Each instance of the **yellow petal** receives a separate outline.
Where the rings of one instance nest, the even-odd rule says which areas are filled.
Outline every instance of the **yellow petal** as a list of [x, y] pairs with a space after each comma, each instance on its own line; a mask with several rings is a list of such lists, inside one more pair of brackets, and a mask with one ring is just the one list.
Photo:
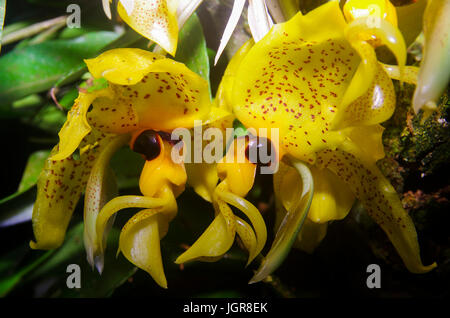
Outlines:
[[[224, 201], [213, 194], [213, 203], [217, 216], [206, 230], [194, 244], [175, 261], [178, 263], [182, 263], [193, 260], [197, 260], [214, 261], [227, 252], [232, 245], [234, 241], [237, 226], [236, 222], [236, 218], [231, 209]], [[238, 226], [241, 233], [246, 239], [246, 243], [251, 244], [249, 234], [246, 230], [245, 224], [239, 222]], [[221, 182], [216, 188], [215, 192], [222, 192], [227, 191], [228, 187], [226, 182]]]
[[[380, 69], [373, 45], [374, 40], [388, 47], [394, 55], [401, 71], [406, 63], [406, 47], [402, 36], [399, 30], [390, 23], [384, 20], [379, 21], [373, 25], [369, 23], [368, 18], [360, 18], [351, 22], [346, 29], [345, 33], [347, 39], [352, 46], [358, 53], [362, 60], [342, 100], [338, 114], [334, 120], [332, 127], [335, 129], [345, 126], [343, 117], [348, 117], [352, 115], [345, 115], [344, 109], [351, 114], [356, 110], [346, 110], [349, 105], [353, 103], [352, 107], [360, 108], [361, 99], [376, 98], [378, 94], [372, 90], [381, 90], [377, 85], [381, 84], [386, 94], [381, 96], [386, 98], [393, 94], [392, 84], [386, 77], [385, 73]], [[385, 99], [374, 100], [372, 99], [365, 109], [370, 107], [378, 117], [372, 120], [371, 124], [387, 119], [393, 112], [392, 102], [384, 104]], [[380, 103], [386, 111], [379, 111]], [[371, 105], [375, 102], [374, 106]]]
[[397, 23], [397, 14], [395, 8], [389, 0], [347, 0], [344, 5], [343, 10], [345, 16], [349, 22], [356, 19], [366, 17], [371, 17], [373, 22], [376, 23], [378, 19], [382, 19], [387, 21], [396, 27]]
[[[368, 18], [358, 18], [349, 24], [346, 30], [346, 36], [349, 41], [356, 44], [361, 41], [366, 41], [375, 46], [383, 45], [387, 46], [397, 59], [397, 64], [402, 67], [406, 62], [406, 45], [403, 37], [399, 29], [392, 24], [383, 19], [374, 23]], [[362, 58], [366, 55], [361, 54]]]
[[149, 273], [158, 285], [167, 289], [167, 281], [165, 275], [161, 256], [160, 243], [160, 239], [164, 236], [167, 231], [168, 226], [168, 222], [160, 215], [158, 210], [143, 210], [136, 214], [126, 223], [121, 232], [119, 242], [119, 249], [130, 262]]
[[371, 126], [364, 126], [350, 127], [343, 130], [343, 131], [354, 144], [360, 149], [361, 159], [370, 164], [374, 164], [380, 159], [384, 158], [385, 155], [383, 142], [382, 139], [382, 135], [384, 131], [384, 127], [380, 125], [373, 125]]
[[88, 123], [86, 117], [87, 112], [93, 100], [99, 96], [107, 94], [107, 90], [103, 90], [99, 91], [96, 91], [92, 93], [80, 93], [74, 104], [68, 114], [67, 119], [59, 133], [59, 137], [60, 141], [57, 150], [52, 155], [51, 160], [62, 160], [70, 156], [78, 147], [83, 139], [92, 129]]
[[187, 177], [188, 184], [193, 187], [195, 192], [207, 201], [212, 202], [213, 193], [219, 179], [217, 172], [216, 164], [210, 164], [203, 162], [199, 163], [186, 163], [185, 166]]
[[391, 79], [393, 79], [397, 80], [411, 84], [415, 84], [416, 85], [417, 83], [419, 68], [415, 66], [406, 66], [401, 69], [397, 66], [396, 65], [392, 65], [382, 64], [380, 63], [383, 67], [385, 71]]
[[429, 0], [426, 10], [424, 14], [423, 25], [424, 39], [425, 37], [423, 56], [418, 77], [418, 83], [413, 98], [413, 108], [417, 113], [423, 106], [428, 111], [436, 109], [438, 100], [446, 89], [450, 79], [450, 34], [448, 31], [450, 28], [450, 0]]
[[281, 201], [285, 209], [288, 210], [290, 209], [297, 198], [302, 192], [302, 186], [301, 179], [297, 172], [294, 168], [283, 163], [279, 163], [285, 166], [283, 174], [278, 173], [274, 176], [281, 179], [277, 183], [278, 185], [275, 190], [275, 194]]
[[[276, 233], [275, 238], [269, 251], [262, 261], [258, 269], [252, 278], [249, 283], [253, 283], [261, 281], [277, 269], [287, 256], [296, 239], [308, 213], [314, 192], [314, 183], [312, 175], [308, 166], [301, 162], [291, 158], [290, 163], [296, 170], [302, 180], [302, 192], [297, 195], [289, 210], [284, 212], [285, 214]], [[284, 211], [276, 211], [280, 212]]]
[[[193, 187], [195, 192], [207, 201], [212, 202], [213, 198], [213, 194], [218, 183], [219, 178], [217, 170], [217, 166], [216, 162], [210, 163], [203, 161], [201, 162], [195, 162], [185, 163], [186, 172], [188, 176], [187, 180], [189, 185]], [[208, 129], [214, 129], [223, 136], [226, 136], [226, 129], [232, 127], [234, 118], [234, 115], [228, 111], [224, 109], [216, 107], [212, 107], [206, 121], [202, 122], [202, 131], [206, 131]], [[203, 153], [209, 142], [204, 138], [202, 138], [202, 149]], [[195, 150], [196, 144], [192, 139], [190, 144], [191, 148], [190, 151], [191, 155]], [[222, 139], [222, 149], [225, 149], [226, 145], [226, 137]], [[221, 142], [214, 139], [213, 142]], [[217, 131], [218, 128], [221, 131]]]
[[161, 191], [164, 191], [168, 185], [173, 191], [176, 197], [183, 192], [187, 178], [186, 172], [183, 163], [176, 163], [172, 161], [171, 154], [172, 146], [167, 141], [161, 142], [161, 151], [159, 156], [153, 160], [145, 162], [140, 178], [139, 183], [140, 189], [143, 194], [148, 197], [152, 197], [161, 195]]
[[221, 191], [216, 190], [216, 194], [220, 199], [242, 211], [249, 219], [254, 229], [256, 235], [257, 243], [257, 247], [255, 253], [256, 255], [260, 253], [266, 242], [267, 238], [267, 231], [265, 223], [263, 218], [257, 208], [252, 204], [248, 201], [241, 197], [233, 193], [226, 191]]
[[304, 223], [300, 231], [296, 241], [293, 246], [294, 247], [308, 253], [313, 253], [314, 251], [324, 238], [327, 232], [328, 223], [316, 223], [307, 218]]
[[[302, 192], [302, 186], [300, 177], [294, 168], [281, 161], [279, 170], [274, 176], [274, 190], [276, 202], [276, 211], [275, 228], [279, 227], [289, 209]], [[321, 211], [317, 211], [318, 204], [317, 194], [320, 199], [324, 181], [318, 180], [318, 176], [314, 172], [320, 169], [310, 167], [314, 181], [314, 193], [307, 217], [305, 220], [295, 241], [293, 247], [307, 252], [312, 253], [326, 235], [327, 226], [328, 222], [322, 223], [316, 223], [311, 220], [311, 214], [316, 215], [319, 213], [329, 213], [329, 210]], [[343, 202], [339, 191], [339, 195], [333, 200]], [[350, 193], [351, 198], [353, 203], [355, 197]], [[344, 188], [344, 197], [348, 191]], [[336, 215], [333, 209], [331, 214]], [[335, 208], [336, 204], [331, 207]]]
[[[274, 176], [274, 190], [276, 202], [276, 210], [275, 229], [279, 227], [292, 205], [302, 192], [302, 186], [300, 177], [294, 168], [281, 161], [279, 170]], [[313, 175], [314, 183], [314, 194], [308, 214], [292, 247], [311, 253], [312, 253], [326, 235], [327, 227], [328, 222], [322, 223], [317, 223], [311, 220], [311, 212], [316, 215], [321, 212], [325, 214], [330, 210], [323, 211], [317, 210], [318, 204], [316, 194], [320, 198], [323, 181], [318, 179], [317, 175], [313, 172], [320, 169], [311, 167], [311, 171]], [[340, 194], [335, 199], [339, 201]], [[331, 212], [335, 215], [337, 213]], [[350, 192], [353, 200], [353, 196]], [[315, 209], [315, 212], [311, 211]]]
[[281, 151], [289, 153], [301, 160], [313, 162], [317, 151], [340, 143], [344, 139], [339, 133], [329, 130], [329, 124], [334, 117], [360, 60], [358, 55], [345, 38], [346, 23], [337, 2], [333, 1], [321, 6], [305, 15], [298, 14], [286, 23], [275, 25], [265, 37], [251, 48], [241, 62], [234, 81], [232, 94], [233, 110], [237, 117], [246, 127], [261, 128], [279, 127]]
[[105, 135], [93, 129], [82, 141], [81, 146], [80, 158], [77, 160], [70, 156], [61, 160], [53, 160], [52, 158], [58, 150], [58, 145], [53, 149], [49, 157], [46, 161], [44, 168], [40, 175], [38, 182], [37, 198], [33, 208], [33, 214], [32, 218], [34, 235], [36, 242], [30, 242], [30, 246], [34, 249], [53, 249], [59, 247], [63, 242], [66, 230], [73, 212], [85, 186], [91, 169], [100, 152], [106, 148], [114, 136], [110, 135]]
[[248, 162], [246, 163], [217, 163], [217, 170], [222, 180], [226, 179], [229, 190], [233, 193], [241, 197], [245, 197], [252, 187], [254, 182], [256, 170], [256, 165]]
[[248, 251], [249, 253], [249, 257], [247, 263], [248, 266], [258, 254], [256, 254], [257, 250], [257, 241], [256, 236], [251, 226], [246, 222], [242, 219], [238, 217], [234, 217], [236, 218], [236, 229], [239, 236], [243, 244]]
[[[230, 249], [234, 241], [234, 235], [228, 231], [227, 223], [222, 213], [218, 213], [214, 220], [192, 246], [176, 259], [175, 263], [179, 264], [205, 257], [214, 257], [221, 256]], [[223, 209], [229, 208], [222, 200]]]
[[310, 168], [314, 179], [314, 193], [310, 208], [308, 215], [308, 219], [315, 223], [325, 223], [329, 221], [338, 220], [342, 219], [347, 216], [355, 200], [354, 196], [347, 185], [327, 169], [320, 169], [313, 167]]
[[178, 38], [178, 24], [176, 16], [177, 5], [177, 1], [173, 0], [121, 0], [118, 5], [117, 9], [120, 16], [126, 23], [136, 31], [145, 37], [155, 42], [174, 57], [175, 55]]
[[104, 52], [95, 58], [85, 60], [88, 69], [94, 78], [104, 78], [113, 84], [124, 85], [134, 85], [141, 81], [151, 70], [153, 64], [156, 60], [163, 59], [165, 56], [140, 49], [118, 48]]
[[140, 49], [115, 49], [102, 54], [97, 58], [86, 61], [94, 77], [104, 77], [111, 82], [108, 89], [111, 95], [104, 98], [99, 98], [94, 101], [92, 110], [89, 114], [91, 123], [103, 131], [119, 133], [129, 132], [141, 128], [147, 128], [169, 132], [180, 127], [193, 128], [195, 120], [206, 120], [210, 113], [212, 103], [209, 96], [208, 83], [198, 75], [187, 68], [184, 64], [165, 58], [155, 58], [155, 55]]
[[385, 121], [391, 117], [395, 109], [396, 103], [396, 98], [393, 83], [382, 67], [375, 61], [375, 74], [372, 82], [364, 94], [360, 96], [344, 109], [340, 110], [338, 115], [335, 120], [334, 125], [335, 129], [349, 126], [368, 125], [374, 125]]
[[[163, 210], [167, 206], [172, 204], [172, 200], [170, 196], [166, 195], [165, 197], [157, 198], [152, 198], [141, 196], [135, 196], [127, 195], [114, 198], [105, 205], [103, 207], [99, 213], [97, 217], [96, 224], [96, 235], [98, 238], [103, 237], [108, 224], [109, 219], [116, 213], [121, 210], [127, 208], [135, 208], [156, 209]], [[100, 253], [103, 253], [105, 249], [105, 242], [99, 241], [100, 245], [99, 250]]]
[[358, 199], [361, 201], [369, 215], [377, 222], [386, 233], [402, 259], [409, 271], [415, 273], [424, 273], [429, 271], [436, 267], [435, 263], [424, 267], [420, 258], [420, 254], [416, 231], [411, 218], [403, 208], [401, 202], [392, 186], [375, 165], [368, 165], [358, 159], [361, 156], [358, 149], [350, 143], [346, 143], [344, 146], [346, 151], [340, 150], [326, 150], [321, 152], [318, 156], [317, 161], [322, 168], [327, 168], [332, 171], [342, 180], [346, 183]]
[[91, 266], [97, 265], [97, 269], [102, 272], [103, 255], [100, 255], [98, 249], [99, 244], [98, 240], [103, 238], [96, 237], [96, 220], [99, 212], [105, 203], [117, 195], [117, 187], [114, 175], [109, 166], [109, 162], [113, 154], [121, 147], [127, 143], [129, 139], [129, 135], [123, 135], [114, 138], [99, 154], [97, 159], [90, 173], [86, 188], [86, 192], [84, 206], [84, 242], [87, 254], [87, 259]]
[[227, 110], [232, 111], [232, 105], [231, 92], [236, 74], [237, 71], [243, 59], [254, 44], [253, 39], [249, 39], [234, 55], [228, 64], [220, 83], [217, 93], [216, 92], [215, 104], [218, 108], [222, 108]]

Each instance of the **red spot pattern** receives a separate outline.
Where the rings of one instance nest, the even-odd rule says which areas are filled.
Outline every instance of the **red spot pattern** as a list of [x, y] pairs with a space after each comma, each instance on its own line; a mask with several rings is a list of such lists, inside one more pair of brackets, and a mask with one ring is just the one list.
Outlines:
[[[244, 78], [240, 78], [242, 89], [242, 100], [235, 109], [239, 119], [245, 124], [254, 127], [277, 127], [281, 129], [282, 143], [289, 152], [289, 148], [305, 149], [305, 152], [316, 151], [324, 148], [328, 138], [328, 126], [335, 115], [336, 109], [348, 86], [359, 62], [359, 58], [345, 39], [329, 39], [321, 42], [309, 41], [291, 36], [285, 31], [282, 41], [266, 46], [266, 59], [243, 60], [247, 70], [252, 69], [251, 73], [247, 71]], [[300, 135], [305, 136], [305, 129], [309, 130], [309, 138], [293, 138]], [[289, 130], [289, 134], [284, 134], [282, 130]]]

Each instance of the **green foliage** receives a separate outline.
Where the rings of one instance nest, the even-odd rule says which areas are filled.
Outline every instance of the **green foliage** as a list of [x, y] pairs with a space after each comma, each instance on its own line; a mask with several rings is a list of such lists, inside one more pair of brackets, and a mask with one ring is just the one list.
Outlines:
[[64, 40], [53, 40], [30, 46], [10, 52], [0, 58], [0, 68], [2, 71], [0, 74], [0, 93], [1, 106], [2, 111], [8, 111], [8, 103], [34, 93], [43, 91], [51, 88], [58, 79], [77, 65], [85, 58], [94, 56], [102, 48], [112, 41], [117, 38], [117, 34], [110, 32], [93, 32], [74, 39]]
[[6, 0], [0, 0], [0, 51], [1, 49], [1, 43], [3, 31], [4, 21], [5, 16]]
[[205, 39], [203, 35], [203, 30], [197, 15], [192, 15], [184, 25], [180, 32], [180, 38], [175, 59], [186, 64], [186, 66], [209, 82], [210, 74], [209, 58]]

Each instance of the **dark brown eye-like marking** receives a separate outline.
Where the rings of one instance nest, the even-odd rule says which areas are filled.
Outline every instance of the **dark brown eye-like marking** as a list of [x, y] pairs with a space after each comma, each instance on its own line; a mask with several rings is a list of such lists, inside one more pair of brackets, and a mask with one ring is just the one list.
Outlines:
[[147, 161], [153, 160], [158, 157], [161, 151], [161, 143], [160, 145], [161, 140], [157, 132], [152, 130], [146, 130], [141, 133], [135, 140], [132, 147], [132, 150], [143, 155]]
[[248, 144], [245, 150], [245, 155], [248, 160], [253, 163], [262, 166], [269, 166], [275, 158], [271, 158], [275, 155], [275, 151], [270, 140], [266, 138], [262, 137], [251, 137], [248, 142]]

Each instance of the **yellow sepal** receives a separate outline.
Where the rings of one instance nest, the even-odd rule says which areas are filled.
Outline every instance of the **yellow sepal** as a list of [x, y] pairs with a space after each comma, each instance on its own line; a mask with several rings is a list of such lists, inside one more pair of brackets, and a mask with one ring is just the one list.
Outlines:
[[122, 1], [118, 3], [117, 9], [120, 16], [126, 23], [136, 31], [145, 37], [157, 43], [167, 52], [174, 56], [177, 48], [178, 34], [178, 25], [176, 13], [178, 0], [135, 0], [133, 1]]
[[400, 199], [392, 186], [375, 165], [367, 164], [358, 159], [364, 157], [355, 145], [350, 142], [346, 142], [342, 147], [344, 149], [330, 150], [322, 151], [318, 156], [318, 161], [321, 168], [328, 168], [347, 184], [354, 194], [363, 204], [367, 212], [380, 226], [385, 232], [401, 257], [408, 270], [413, 273], [425, 273], [436, 267], [435, 263], [427, 266], [423, 266], [420, 256], [419, 246], [416, 231], [412, 220], [402, 206]]
[[115, 135], [106, 135], [94, 129], [84, 137], [79, 148], [84, 149], [80, 153], [80, 158], [76, 159], [71, 155], [64, 159], [60, 160], [53, 160], [53, 156], [58, 152], [58, 146], [55, 146], [45, 164], [44, 168], [39, 177], [37, 187], [37, 197], [34, 205], [32, 219], [34, 236], [36, 242], [30, 242], [30, 246], [34, 249], [53, 249], [59, 247], [63, 242], [66, 230], [74, 210], [87, 182], [91, 170], [98, 156], [109, 144]]

